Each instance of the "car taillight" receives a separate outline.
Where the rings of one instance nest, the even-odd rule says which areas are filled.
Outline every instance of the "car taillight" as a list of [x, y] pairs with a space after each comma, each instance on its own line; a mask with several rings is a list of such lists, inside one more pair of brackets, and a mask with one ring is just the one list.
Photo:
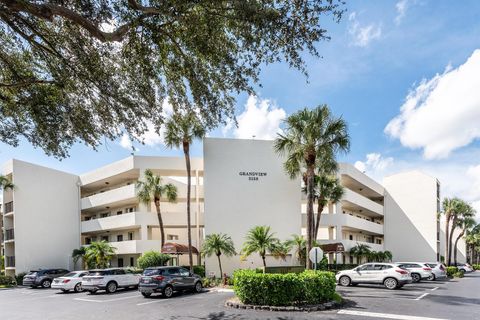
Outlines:
[[424, 267], [423, 270], [427, 271], [431, 271], [432, 269], [429, 267]]
[[163, 276], [155, 276], [154, 279], [158, 281], [162, 281], [166, 278]]
[[66, 279], [61, 282], [63, 283], [67, 283], [71, 281], [68, 279]]
[[403, 275], [408, 274], [408, 271], [400, 269], [399, 269], [394, 270], [398, 273], [403, 274]]

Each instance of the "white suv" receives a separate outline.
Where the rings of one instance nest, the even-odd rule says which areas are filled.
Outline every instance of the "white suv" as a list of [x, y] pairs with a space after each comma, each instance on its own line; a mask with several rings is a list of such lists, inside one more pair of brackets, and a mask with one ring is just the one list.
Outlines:
[[379, 284], [383, 284], [386, 288], [391, 290], [400, 288], [404, 285], [412, 282], [412, 279], [408, 270], [403, 269], [392, 263], [367, 263], [350, 270], [341, 271], [336, 274], [336, 279], [339, 284], [343, 286], [355, 285], [363, 283]]
[[411, 274], [412, 280], [415, 283], [419, 282], [426, 279], [431, 280], [433, 276], [432, 268], [425, 263], [413, 262], [397, 262], [396, 264], [401, 268], [409, 270]]
[[89, 292], [93, 294], [99, 290], [104, 290], [108, 293], [114, 293], [119, 288], [137, 288], [141, 275], [134, 274], [128, 270], [120, 268], [109, 268], [111, 269], [95, 270], [91, 270], [88, 276], [84, 276], [82, 280], [82, 286], [84, 290]]

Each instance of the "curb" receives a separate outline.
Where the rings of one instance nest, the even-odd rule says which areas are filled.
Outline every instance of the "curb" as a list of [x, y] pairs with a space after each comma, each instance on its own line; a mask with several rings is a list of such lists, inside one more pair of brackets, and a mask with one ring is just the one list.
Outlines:
[[234, 308], [239, 309], [264, 310], [269, 311], [281, 311], [285, 312], [299, 311], [308, 312], [321, 311], [340, 308], [344, 304], [333, 301], [315, 305], [293, 306], [268, 306], [252, 305], [244, 304], [240, 302], [230, 301], [232, 300], [226, 300], [225, 306]]

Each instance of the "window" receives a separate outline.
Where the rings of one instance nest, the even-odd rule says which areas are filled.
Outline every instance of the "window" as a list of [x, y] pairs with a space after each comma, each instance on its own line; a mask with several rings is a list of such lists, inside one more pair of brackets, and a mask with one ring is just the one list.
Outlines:
[[376, 239], [376, 244], [382, 244], [382, 240], [380, 239]]
[[169, 268], [167, 272], [168, 272], [169, 275], [180, 275], [180, 273], [178, 269], [179, 268]]
[[377, 264], [375, 265], [374, 266], [374, 270], [378, 270], [378, 271], [382, 270], [386, 270], [392, 268], [392, 266], [388, 265], [383, 265]]
[[110, 213], [108, 212], [106, 213], [101, 213], [100, 216], [101, 218], [105, 218], [110, 216]]
[[127, 213], [131, 213], [135, 211], [135, 207], [128, 207], [130, 208], [126, 208], [125, 211]]
[[179, 240], [179, 236], [177, 235], [175, 235], [167, 234], [167, 240]]
[[132, 257], [130, 257], [130, 266], [133, 267], [135, 266], [134, 262], [134, 258]]
[[121, 209], [119, 212], [118, 210], [116, 214], [118, 215], [122, 215], [123, 213], [123, 212]]
[[186, 277], [190, 276], [190, 272], [187, 270], [183, 268], [181, 268], [180, 271], [180, 275]]
[[108, 242], [109, 240], [109, 236], [101, 236], [101, 241], [105, 241]]
[[[117, 261], [118, 267], [123, 267], [124, 265], [123, 258], [118, 258], [118, 263]], [[118, 274], [117, 272], [116, 274]]]
[[134, 240], [134, 233], [133, 232], [129, 232], [128, 235], [128, 240]]
[[88, 221], [91, 220], [91, 217], [86, 217], [85, 216], [84, 221]]
[[349, 235], [349, 240], [353, 240], [353, 235]]
[[122, 242], [123, 240], [123, 235], [117, 235], [117, 242]]
[[91, 238], [85, 238], [85, 244], [87, 245], [91, 244], [92, 240], [91, 242]]
[[[118, 275], [125, 275], [125, 271], [120, 269], [116, 269], [118, 270], [113, 270], [113, 274]], [[123, 262], [123, 258], [120, 258], [118, 259], [119, 267], [124, 267], [123, 266]], [[122, 266], [120, 266], [120, 262], [122, 265]]]
[[368, 271], [375, 270], [374, 267], [374, 265], [370, 264], [368, 264], [357, 268], [357, 271]]

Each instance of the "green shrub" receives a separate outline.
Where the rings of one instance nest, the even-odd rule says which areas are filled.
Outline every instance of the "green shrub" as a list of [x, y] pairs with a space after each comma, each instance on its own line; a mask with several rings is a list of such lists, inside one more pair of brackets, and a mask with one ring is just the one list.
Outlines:
[[[302, 266], [278, 266], [274, 267], [266, 267], [265, 269], [265, 273], [300, 273], [304, 271], [306, 267]], [[256, 271], [260, 273], [263, 273], [263, 268], [257, 268]]]
[[203, 287], [208, 288], [218, 286], [222, 284], [222, 280], [221, 279], [211, 278], [204, 278], [203, 277], [202, 282]]
[[151, 267], [164, 266], [171, 259], [171, 255], [164, 254], [154, 251], [148, 251], [143, 254], [137, 261], [139, 268], [144, 269]]
[[463, 278], [464, 276], [464, 272], [460, 271], [457, 271], [453, 276], [456, 278]]
[[[194, 265], [193, 268], [193, 272], [201, 277], [205, 277], [205, 267], [202, 265]], [[189, 270], [190, 267], [188, 266], [181, 266], [184, 268], [188, 270]]]
[[6, 276], [2, 275], [1, 277], [0, 275], [0, 286], [11, 286], [15, 284], [15, 280], [11, 277], [10, 276]]
[[458, 268], [453, 266], [450, 266], [446, 268], [447, 275], [448, 277], [452, 277], [458, 272]]
[[20, 273], [15, 276], [15, 281], [17, 285], [22, 285], [23, 283], [23, 277], [27, 274], [24, 272], [22, 273]]
[[309, 270], [298, 274], [293, 273], [281, 274], [268, 274], [258, 273], [253, 270], [239, 270], [234, 273], [234, 289], [237, 296], [243, 303], [257, 305], [263, 305], [282, 306], [304, 304], [317, 304], [325, 301], [332, 300], [335, 296], [335, 279], [334, 274], [330, 272], [316, 271]]
[[472, 266], [474, 270], [480, 270], [480, 264], [473, 264]]

